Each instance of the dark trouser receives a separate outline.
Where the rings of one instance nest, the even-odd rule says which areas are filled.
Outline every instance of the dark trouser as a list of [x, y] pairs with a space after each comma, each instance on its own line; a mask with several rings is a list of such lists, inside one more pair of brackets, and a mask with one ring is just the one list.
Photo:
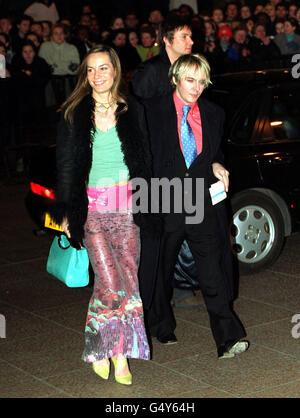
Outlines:
[[245, 332], [240, 322], [232, 310], [228, 299], [225, 278], [220, 266], [221, 252], [217, 232], [216, 214], [211, 206], [205, 212], [205, 217], [202, 223], [198, 225], [183, 225], [175, 231], [168, 232], [166, 229], [161, 240], [159, 263], [156, 283], [151, 306], [147, 313], [147, 319], [151, 336], [162, 337], [174, 332], [176, 323], [171, 305], [172, 291], [172, 280], [174, 268], [181, 245], [185, 238], [194, 258], [198, 273], [199, 282], [203, 295], [210, 320], [211, 329], [215, 340], [219, 356], [226, 349], [245, 336]]

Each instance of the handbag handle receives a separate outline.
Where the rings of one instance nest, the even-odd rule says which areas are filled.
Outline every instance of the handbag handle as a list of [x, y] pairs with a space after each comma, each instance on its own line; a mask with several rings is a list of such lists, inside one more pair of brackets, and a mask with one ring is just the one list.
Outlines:
[[70, 246], [70, 242], [69, 245], [67, 247], [63, 247], [61, 243], [61, 239], [62, 235], [60, 235], [58, 239], [58, 244], [61, 249], [65, 250], [69, 248]]

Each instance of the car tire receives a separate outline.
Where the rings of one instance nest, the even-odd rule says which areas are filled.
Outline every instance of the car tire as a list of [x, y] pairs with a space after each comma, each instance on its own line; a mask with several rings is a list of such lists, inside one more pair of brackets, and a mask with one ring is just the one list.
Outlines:
[[284, 240], [284, 223], [282, 215], [279, 208], [273, 200], [262, 193], [249, 190], [241, 193], [233, 198], [231, 202], [233, 211], [233, 223], [231, 229], [232, 249], [238, 260], [239, 268], [240, 273], [245, 274], [257, 273], [272, 264], [279, 256], [283, 246]]

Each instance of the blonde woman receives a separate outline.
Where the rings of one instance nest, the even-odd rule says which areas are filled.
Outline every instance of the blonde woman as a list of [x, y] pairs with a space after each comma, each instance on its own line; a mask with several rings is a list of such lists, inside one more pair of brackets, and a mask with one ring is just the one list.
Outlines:
[[105, 380], [109, 377], [111, 359], [115, 367], [115, 378], [117, 382], [128, 385], [132, 383], [132, 376], [129, 369], [127, 358], [149, 359], [150, 353], [144, 326], [143, 309], [138, 286], [137, 272], [139, 260], [139, 229], [136, 223], [142, 225], [143, 218], [141, 214], [133, 214], [131, 203], [130, 179], [137, 177], [146, 179], [150, 178], [150, 157], [148, 151], [146, 129], [144, 122], [142, 107], [133, 98], [124, 96], [120, 91], [121, 75], [120, 61], [113, 48], [101, 44], [90, 50], [80, 67], [77, 84], [74, 91], [62, 106], [62, 116], [58, 131], [57, 146], [57, 170], [58, 174], [57, 199], [53, 214], [74, 246], [85, 245], [95, 274], [94, 290], [89, 304], [85, 332], [85, 348], [83, 354], [83, 360], [88, 363], [92, 363], [94, 371]]

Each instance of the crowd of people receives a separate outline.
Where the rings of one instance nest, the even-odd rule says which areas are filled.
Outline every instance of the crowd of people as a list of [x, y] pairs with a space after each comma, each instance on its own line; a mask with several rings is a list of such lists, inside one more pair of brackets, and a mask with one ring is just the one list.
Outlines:
[[[212, 75], [221, 73], [256, 69], [282, 67], [289, 65], [291, 56], [300, 52], [300, 3], [296, 0], [285, 1], [275, 0], [258, 0], [255, 7], [247, 5], [246, 2], [228, 2], [224, 8], [213, 8], [209, 10], [194, 10], [189, 4], [181, 4], [178, 8], [169, 10], [167, 14], [156, 8], [151, 9], [146, 17], [141, 18], [134, 10], [128, 10], [127, 14], [120, 16], [114, 16], [105, 24], [93, 9], [93, 3], [83, 2], [76, 19], [60, 14], [54, 0], [35, 1], [18, 15], [6, 13], [0, 15], [0, 52], [5, 58], [6, 65], [0, 76], [10, 80], [11, 96], [16, 98], [12, 106], [16, 105], [17, 123], [23, 129], [15, 130], [16, 142], [23, 143], [33, 123], [32, 115], [40, 114], [44, 106], [50, 107], [61, 104], [74, 88], [79, 66], [90, 49], [99, 44], [109, 45], [115, 49], [121, 62], [124, 80], [129, 86], [132, 76], [140, 64], [159, 54], [162, 47], [158, 32], [161, 23], [175, 15], [187, 22], [192, 31], [193, 46], [192, 51], [204, 55], [210, 64]], [[4, 111], [2, 127], [7, 125], [9, 119]], [[7, 102], [2, 98], [1, 107], [7, 107]], [[1, 84], [2, 92], [8, 87]], [[6, 138], [11, 134], [7, 131]]]
[[[146, 20], [141, 20], [134, 11], [130, 11], [124, 16], [114, 16], [106, 25], [102, 24], [89, 3], [83, 4], [79, 18], [75, 22], [64, 16], [60, 16], [53, 1], [47, 1], [35, 2], [27, 8], [22, 16], [0, 15], [0, 53], [6, 57], [6, 77], [13, 76], [20, 65], [20, 58], [24, 42], [32, 42], [35, 54], [44, 59], [50, 67], [53, 75], [72, 75], [76, 74], [80, 64], [88, 51], [96, 45], [104, 43], [113, 47], [117, 52], [121, 61], [123, 73], [134, 71], [139, 63], [159, 54], [159, 26], [166, 18], [159, 9], [151, 10]], [[227, 3], [225, 9], [217, 8], [195, 12], [188, 4], [183, 4], [177, 9], [169, 10], [168, 15], [175, 14], [188, 22], [192, 29], [194, 43], [193, 52], [204, 54], [212, 68], [212, 74], [252, 68], [267, 61], [300, 52], [300, 3], [296, 1], [264, 0], [257, 1], [255, 7], [233, 1]]]

